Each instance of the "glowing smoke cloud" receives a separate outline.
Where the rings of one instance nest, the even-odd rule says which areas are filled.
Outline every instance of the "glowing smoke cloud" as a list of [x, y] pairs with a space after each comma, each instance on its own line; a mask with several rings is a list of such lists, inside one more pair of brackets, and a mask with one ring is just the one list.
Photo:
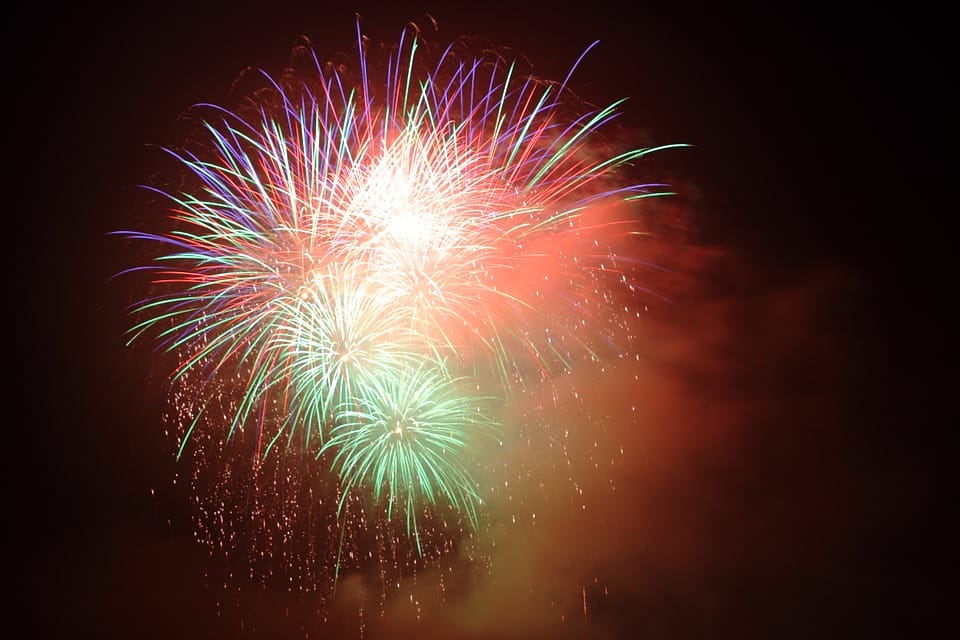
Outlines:
[[[618, 242], [637, 233], [637, 201], [666, 193], [660, 185], [623, 185], [623, 168], [658, 149], [648, 148], [601, 155], [597, 134], [617, 116], [620, 101], [599, 110], [582, 105], [561, 85], [524, 76], [517, 65], [491, 53], [461, 54], [458, 45], [433, 53], [407, 30], [382, 68], [373, 69], [361, 45], [358, 79], [315, 60], [312, 78], [270, 80], [270, 91], [243, 115], [207, 105], [207, 152], [169, 151], [192, 174], [195, 187], [163, 196], [169, 198], [174, 229], [168, 233], [124, 232], [163, 248], [155, 263], [141, 268], [152, 273], [153, 294], [135, 305], [131, 341], [149, 333], [180, 360], [174, 375], [181, 410], [186, 413], [179, 456], [194, 446], [224, 446], [245, 437], [254, 459], [246, 476], [224, 463], [223, 471], [251, 482], [267, 482], [259, 468], [274, 456], [309, 454], [334, 481], [340, 530], [337, 565], [343, 549], [343, 520], [353, 503], [385, 507], [378, 517], [402, 523], [422, 554], [419, 512], [441, 507], [477, 527], [484, 492], [474, 476], [480, 449], [500, 432], [492, 397], [502, 406], [512, 392], [620, 348], [609, 329], [625, 311], [612, 288], [635, 295], [637, 258], [614, 253]], [[320, 534], [337, 536], [330, 524]]]

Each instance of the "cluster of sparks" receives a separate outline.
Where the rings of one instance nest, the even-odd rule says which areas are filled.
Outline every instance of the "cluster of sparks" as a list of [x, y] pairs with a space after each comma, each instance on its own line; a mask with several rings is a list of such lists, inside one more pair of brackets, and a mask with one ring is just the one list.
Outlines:
[[[276, 483], [280, 470], [312, 460], [310, 487], [288, 492], [270, 519], [328, 504], [336, 517], [314, 520], [312, 536], [336, 539], [336, 565], [344, 560], [345, 519], [352, 507], [387, 527], [373, 536], [380, 554], [397, 554], [398, 542], [382, 531], [405, 532], [419, 557], [450, 528], [477, 529], [486, 491], [477, 476], [485, 447], [498, 447], [505, 436], [500, 412], [516, 391], [547, 380], [619, 348], [606, 326], [627, 310], [614, 286], [635, 294], [639, 260], [610, 248], [638, 233], [637, 201], [666, 193], [662, 184], [623, 184], [624, 169], [657, 148], [603, 154], [597, 134], [617, 116], [620, 103], [593, 109], [573, 99], [566, 84], [541, 81], [521, 73], [517, 65], [492, 53], [465, 55], [455, 47], [429, 53], [415, 34], [406, 30], [383, 67], [372, 67], [362, 45], [357, 76], [318, 61], [309, 80], [271, 80], [270, 95], [243, 114], [213, 107], [204, 127], [209, 142], [207, 152], [171, 151], [196, 186], [168, 194], [173, 229], [167, 233], [124, 232], [162, 249], [155, 262], [141, 269], [152, 273], [152, 294], [135, 305], [131, 341], [147, 333], [179, 359], [173, 379], [183, 422], [178, 456], [195, 449], [240, 446], [250, 463], [241, 474], [237, 461], [211, 465], [221, 482]], [[260, 514], [262, 535], [276, 530], [255, 500], [236, 499], [237, 509]], [[425, 532], [423, 518], [433, 518], [435, 534]]]

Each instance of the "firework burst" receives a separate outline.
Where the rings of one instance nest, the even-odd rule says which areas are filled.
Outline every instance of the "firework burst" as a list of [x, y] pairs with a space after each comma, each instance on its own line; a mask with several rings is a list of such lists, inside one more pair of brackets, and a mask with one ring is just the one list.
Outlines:
[[164, 248], [156, 263], [143, 268], [153, 274], [154, 294], [135, 305], [131, 341], [149, 333], [178, 357], [179, 394], [194, 394], [183, 407], [180, 455], [196, 438], [195, 429], [222, 431], [205, 437], [226, 447], [241, 434], [253, 434], [254, 460], [305, 452], [337, 478], [337, 514], [345, 514], [357, 496], [370, 496], [388, 522], [400, 518], [422, 554], [419, 512], [443, 504], [476, 528], [483, 489], [474, 475], [482, 445], [500, 430], [491, 397], [507, 403], [511, 392], [619, 348], [607, 326], [628, 311], [612, 287], [637, 292], [635, 257], [616, 254], [617, 242], [638, 232], [635, 209], [639, 199], [666, 194], [662, 184], [623, 184], [623, 169], [658, 148], [602, 153], [596, 137], [616, 117], [621, 103], [591, 109], [573, 98], [566, 85], [536, 80], [494, 53], [466, 54], [457, 46], [430, 51], [412, 31], [406, 31], [382, 65], [373, 65], [361, 48], [358, 77], [315, 61], [309, 77], [276, 79], [241, 112], [207, 106], [205, 151], [169, 151], [192, 176], [195, 187], [167, 194], [175, 229], [168, 233], [124, 232]]
[[465, 380], [451, 380], [441, 373], [443, 368], [427, 361], [416, 369], [397, 376], [374, 378], [339, 408], [339, 418], [322, 450], [336, 451], [331, 465], [344, 482], [345, 492], [340, 502], [340, 510], [351, 489], [365, 485], [371, 488], [377, 501], [386, 496], [388, 518], [392, 518], [396, 505], [404, 512], [408, 531], [413, 532], [420, 547], [416, 516], [418, 505], [424, 502], [435, 503], [437, 495], [445, 497], [455, 509], [464, 511], [473, 525], [477, 524], [477, 506], [481, 500], [468, 473], [471, 445], [478, 446], [477, 436], [495, 434], [489, 413], [480, 406], [488, 400], [463, 391]]

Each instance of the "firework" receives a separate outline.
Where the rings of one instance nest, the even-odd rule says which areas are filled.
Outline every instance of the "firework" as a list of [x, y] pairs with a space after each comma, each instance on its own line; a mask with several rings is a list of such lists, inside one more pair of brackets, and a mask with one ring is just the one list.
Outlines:
[[338, 423], [333, 427], [331, 437], [322, 450], [336, 451], [332, 466], [345, 483], [345, 493], [340, 502], [341, 509], [350, 490], [365, 485], [372, 488], [376, 498], [387, 497], [388, 517], [392, 517], [396, 505], [404, 512], [408, 532], [413, 532], [420, 547], [416, 518], [417, 507], [424, 502], [436, 503], [436, 495], [443, 495], [455, 509], [464, 510], [475, 527], [477, 520], [477, 506], [481, 499], [468, 472], [472, 446], [477, 447], [482, 437], [496, 434], [488, 413], [481, 406], [486, 401], [462, 390], [464, 380], [451, 380], [441, 373], [443, 369], [430, 362], [396, 376], [374, 378], [341, 406]]
[[616, 116], [621, 102], [597, 109], [583, 105], [561, 84], [540, 81], [521, 73], [517, 65], [492, 54], [465, 55], [458, 47], [429, 52], [412, 32], [405, 32], [383, 65], [373, 65], [360, 47], [359, 78], [317, 62], [308, 77], [269, 78], [269, 90], [241, 112], [212, 107], [204, 125], [207, 147], [204, 151], [169, 151], [192, 176], [194, 186], [168, 197], [175, 229], [168, 233], [125, 233], [164, 248], [151, 270], [156, 292], [136, 305], [131, 341], [149, 333], [180, 359], [173, 377], [202, 399], [186, 403], [192, 413], [179, 452], [189, 446], [195, 428], [222, 428], [225, 447], [241, 432], [253, 430], [257, 458], [304, 451], [327, 464], [339, 481], [338, 514], [359, 491], [386, 505], [386, 519], [402, 518], [421, 550], [417, 513], [425, 506], [448, 505], [476, 527], [482, 492], [473, 472], [478, 464], [477, 446], [500, 428], [487, 402], [492, 394], [507, 402], [511, 390], [573, 368], [579, 360], [619, 349], [608, 326], [625, 312], [613, 287], [635, 292], [634, 257], [616, 254], [617, 241], [637, 233], [635, 204], [639, 199], [668, 193], [658, 184], [623, 184], [622, 169], [657, 149], [605, 153], [595, 139]]

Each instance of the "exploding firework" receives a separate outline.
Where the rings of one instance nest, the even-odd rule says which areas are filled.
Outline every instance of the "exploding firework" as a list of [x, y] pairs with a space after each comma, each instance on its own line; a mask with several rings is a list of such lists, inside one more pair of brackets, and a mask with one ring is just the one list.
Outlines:
[[354, 487], [369, 485], [379, 501], [382, 489], [386, 488], [388, 517], [392, 517], [395, 505], [399, 504], [405, 513], [407, 529], [413, 532], [420, 547], [416, 520], [417, 504], [425, 501], [434, 502], [437, 494], [444, 496], [454, 508], [465, 511], [476, 527], [476, 508], [480, 500], [473, 481], [466, 472], [470, 448], [469, 435], [490, 431], [489, 417], [480, 406], [485, 401], [457, 388], [465, 381], [447, 379], [434, 363], [426, 363], [417, 369], [394, 376], [372, 380], [341, 406], [338, 421], [322, 451], [329, 449], [336, 452], [331, 465], [343, 480], [345, 492], [339, 506]]
[[[259, 522], [277, 516], [261, 506], [266, 479], [297, 469], [311, 487], [299, 511], [334, 504], [338, 518], [315, 530], [315, 536], [335, 539], [338, 571], [346, 539], [359, 549], [359, 536], [348, 533], [350, 513], [368, 512], [367, 521], [401, 522], [421, 555], [424, 519], [441, 532], [452, 526], [443, 514], [457, 514], [470, 530], [478, 526], [484, 491], [476, 475], [485, 443], [495, 442], [502, 431], [496, 408], [509, 402], [511, 393], [622, 349], [614, 337], [638, 290], [636, 257], [615, 248], [638, 232], [636, 209], [639, 200], [668, 193], [662, 185], [624, 182], [625, 167], [662, 147], [603, 153], [597, 138], [617, 115], [620, 102], [598, 109], [584, 105], [562, 84], [535, 79], [498, 54], [467, 52], [462, 43], [434, 51], [407, 30], [382, 64], [375, 65], [360, 46], [358, 75], [319, 62], [309, 47], [300, 48], [314, 63], [309, 75], [266, 78], [269, 86], [241, 110], [210, 107], [204, 123], [206, 149], [169, 152], [192, 176], [192, 188], [168, 194], [174, 230], [166, 233], [125, 232], [162, 248], [156, 262], [142, 269], [153, 273], [153, 294], [135, 305], [131, 341], [150, 334], [179, 359], [174, 377], [181, 457], [192, 445], [206, 454], [241, 444], [250, 466], [223, 465], [225, 474], [255, 486], [230, 488], [237, 504], [255, 504], [248, 517]], [[374, 534], [379, 557], [398, 555], [384, 532]], [[276, 462], [285, 455], [313, 463]]]

